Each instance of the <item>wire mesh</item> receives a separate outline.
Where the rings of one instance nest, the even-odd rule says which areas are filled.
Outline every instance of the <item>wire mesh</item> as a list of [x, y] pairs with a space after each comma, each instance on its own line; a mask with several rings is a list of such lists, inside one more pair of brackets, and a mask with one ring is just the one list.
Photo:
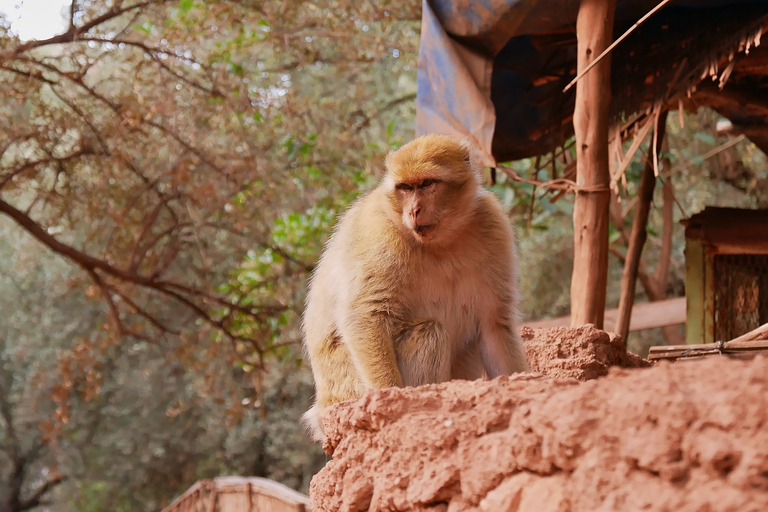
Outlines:
[[714, 278], [714, 339], [725, 341], [735, 338], [768, 322], [768, 255], [744, 254], [734, 255], [715, 255], [713, 264]]

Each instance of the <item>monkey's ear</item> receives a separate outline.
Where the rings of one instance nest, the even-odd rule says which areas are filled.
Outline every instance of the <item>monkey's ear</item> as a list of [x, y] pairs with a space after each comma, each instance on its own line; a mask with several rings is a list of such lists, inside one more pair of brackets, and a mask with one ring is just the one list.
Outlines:
[[390, 150], [387, 154], [384, 160], [385, 175], [391, 172], [393, 165], [394, 154], [395, 152], [394, 150]]
[[461, 146], [464, 155], [464, 159], [467, 164], [471, 164], [473, 159], [472, 155], [475, 150], [475, 147], [469, 136], [464, 136], [460, 141]]

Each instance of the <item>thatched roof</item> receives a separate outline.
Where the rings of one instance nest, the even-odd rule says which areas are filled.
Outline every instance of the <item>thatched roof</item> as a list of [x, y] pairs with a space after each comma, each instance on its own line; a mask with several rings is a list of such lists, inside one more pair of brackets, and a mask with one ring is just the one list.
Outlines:
[[[419, 70], [418, 127], [419, 132], [440, 131], [470, 134], [487, 154], [487, 165], [550, 152], [573, 134], [572, 120], [575, 90], [562, 91], [576, 74], [576, 47], [575, 24], [579, 1], [521, 0], [501, 3], [491, 1], [425, 0]], [[756, 48], [768, 26], [768, 2], [761, 0], [682, 0], [670, 3], [630, 35], [612, 53], [612, 115], [618, 126], [640, 124], [661, 105], [713, 106], [762, 148], [768, 151], [768, 50]], [[659, 2], [644, 0], [618, 0], [614, 34], [616, 38]]]

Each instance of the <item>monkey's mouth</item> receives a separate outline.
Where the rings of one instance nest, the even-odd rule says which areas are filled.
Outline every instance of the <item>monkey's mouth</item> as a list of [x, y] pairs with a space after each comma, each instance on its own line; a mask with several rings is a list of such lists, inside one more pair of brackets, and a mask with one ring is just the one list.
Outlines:
[[433, 223], [434, 224], [420, 225], [414, 225], [413, 229], [417, 235], [421, 237], [425, 237], [431, 229], [432, 228], [433, 228], [435, 224]]

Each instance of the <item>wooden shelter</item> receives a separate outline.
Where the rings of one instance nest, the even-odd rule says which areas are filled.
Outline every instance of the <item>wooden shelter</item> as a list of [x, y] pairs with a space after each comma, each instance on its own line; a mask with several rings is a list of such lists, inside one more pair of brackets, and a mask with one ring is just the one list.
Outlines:
[[686, 343], [709, 343], [733, 339], [768, 322], [768, 210], [744, 210], [725, 208], [707, 208], [702, 212], [693, 216], [686, 223], [686, 279], [687, 301]]
[[[484, 165], [504, 171], [512, 180], [521, 178], [499, 162], [553, 153], [575, 135], [576, 163], [562, 176], [538, 185], [575, 193], [574, 222], [574, 265], [571, 289], [571, 325], [593, 323], [602, 328], [604, 319], [608, 246], [609, 201], [624, 179], [624, 172], [643, 141], [652, 136], [651, 157], [645, 170], [625, 268], [618, 318], [619, 333], [627, 335], [634, 298], [634, 288], [652, 194], [659, 172], [658, 157], [663, 140], [667, 111], [710, 106], [732, 121], [734, 132], [746, 134], [761, 150], [768, 152], [768, 50], [757, 47], [768, 28], [768, 2], [761, 0], [591, 0], [564, 2], [557, 0], [477, 0], [424, 0], [417, 97], [417, 133], [444, 132], [471, 137], [482, 152]], [[622, 151], [622, 142], [632, 139], [627, 152]], [[619, 43], [603, 55], [613, 41]], [[567, 88], [578, 75], [575, 87]]]
[[240, 477], [232, 476], [199, 481], [165, 508], [161, 512], [305, 512], [311, 510], [310, 503], [308, 497], [275, 481], [256, 477]]

